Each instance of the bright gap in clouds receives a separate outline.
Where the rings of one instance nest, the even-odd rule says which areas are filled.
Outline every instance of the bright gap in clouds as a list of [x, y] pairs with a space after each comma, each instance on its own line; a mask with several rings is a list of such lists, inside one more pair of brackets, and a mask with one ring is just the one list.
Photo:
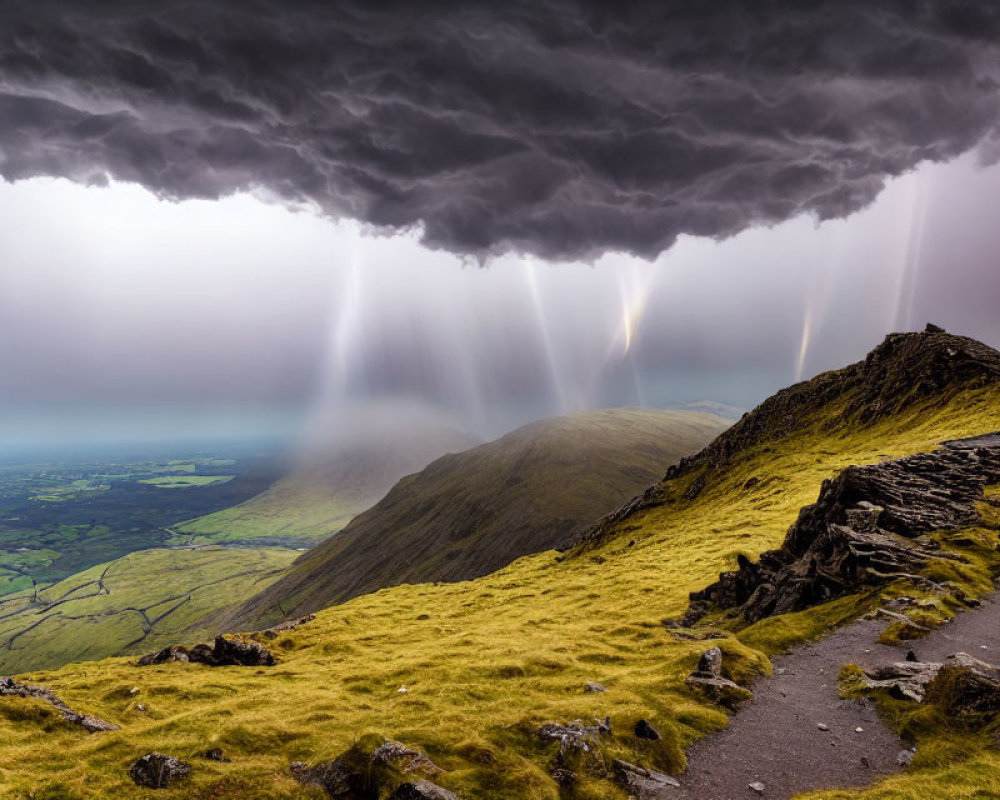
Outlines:
[[92, 189], [51, 179], [0, 185], [0, 264], [0, 442], [74, 438], [150, 438], [258, 433], [309, 434], [350, 425], [350, 410], [377, 402], [402, 401], [432, 406], [465, 428], [490, 436], [529, 420], [576, 409], [615, 405], [677, 405], [708, 399], [747, 408], [787, 383], [859, 358], [889, 330], [921, 327], [927, 320], [1000, 344], [995, 257], [1000, 241], [989, 211], [1000, 202], [1000, 169], [977, 170], [968, 159], [948, 165], [926, 166], [893, 182], [871, 208], [850, 218], [818, 224], [802, 217], [772, 228], [750, 230], [724, 242], [685, 237], [653, 263], [610, 253], [593, 264], [550, 264], [508, 255], [482, 269], [420, 246], [416, 236], [373, 237], [347, 221], [338, 223], [241, 195], [218, 201], [163, 202], [131, 184]]

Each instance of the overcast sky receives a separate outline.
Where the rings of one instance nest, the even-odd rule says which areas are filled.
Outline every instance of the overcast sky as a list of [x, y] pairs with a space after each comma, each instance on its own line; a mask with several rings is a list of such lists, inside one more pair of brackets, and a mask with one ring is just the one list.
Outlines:
[[581, 408], [623, 404], [673, 405], [708, 399], [748, 408], [785, 384], [862, 357], [888, 331], [921, 328], [928, 320], [999, 345], [1000, 168], [994, 167], [1000, 113], [996, 9], [988, 2], [819, 4], [806, 16], [791, 2], [751, 16], [739, 3], [712, 3], [709, 15], [678, 3], [634, 3], [616, 17], [589, 3], [435, 3], [416, 14], [413, 4], [301, 4], [294, 13], [264, 2], [130, 3], [43, 2], [0, 9], [0, 417], [0, 443], [79, 437], [149, 437], [264, 432], [296, 433], [351, 424], [343, 409], [398, 397], [443, 410], [463, 426], [489, 436], [534, 418]]

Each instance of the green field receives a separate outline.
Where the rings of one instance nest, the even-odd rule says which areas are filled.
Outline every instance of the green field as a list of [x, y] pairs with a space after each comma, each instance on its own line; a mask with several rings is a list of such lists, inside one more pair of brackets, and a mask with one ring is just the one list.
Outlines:
[[[688, 592], [706, 586], [741, 553], [754, 554], [779, 545], [801, 506], [815, 500], [821, 482], [846, 466], [931, 449], [938, 441], [1000, 429], [1000, 389], [966, 391], [945, 405], [919, 404], [868, 427], [842, 416], [847, 397], [815, 410], [811, 423], [735, 455], [693, 501], [683, 498], [692, 476], [663, 485], [664, 504], [628, 517], [598, 546], [578, 553], [529, 556], [492, 575], [466, 583], [396, 586], [323, 611], [315, 621], [273, 642], [281, 663], [271, 670], [215, 669], [178, 663], [140, 670], [122, 658], [29, 675], [31, 681], [48, 685], [73, 705], [123, 724], [123, 731], [91, 736], [55, 721], [44, 708], [22, 700], [0, 704], [0, 751], [6, 793], [13, 798], [90, 798], [134, 795], [123, 765], [150, 749], [172, 753], [196, 762], [190, 781], [157, 794], [165, 798], [321, 798], [321, 793], [296, 784], [287, 768], [292, 760], [327, 760], [371, 732], [423, 748], [446, 771], [436, 780], [466, 798], [558, 799], [559, 791], [549, 772], [554, 751], [541, 745], [535, 732], [541, 723], [610, 716], [614, 732], [604, 754], [676, 773], [684, 766], [683, 746], [726, 724], [727, 715], [683, 685], [706, 643], [677, 637], [661, 623], [684, 612]], [[720, 640], [731, 677], [742, 681], [769, 668], [764, 651], [820, 632], [873, 600], [850, 598], [802, 614], [771, 620]], [[998, 754], [978, 746], [942, 765], [928, 765], [886, 780], [883, 789], [825, 795], [906, 798], [953, 797], [996, 782]], [[969, 565], [956, 570], [955, 580], [972, 592], [982, 592], [995, 565], [996, 532], [987, 532], [988, 548], [968, 551]], [[575, 798], [625, 798], [621, 790], [607, 781], [579, 776]], [[664, 736], [658, 743], [641, 743], [628, 734], [638, 718], [649, 719]], [[232, 763], [207, 762], [193, 757], [210, 745], [224, 748]], [[584, 694], [582, 685], [592, 679], [608, 686], [606, 694]]]
[[156, 549], [136, 552], [106, 564], [98, 565], [38, 592], [27, 591], [14, 593], [0, 599], [0, 675], [58, 665], [68, 661], [100, 658], [118, 654], [154, 650], [173, 642], [185, 628], [211, 611], [239, 602], [272, 582], [296, 554], [286, 549], [237, 549], [205, 548], [193, 550]]
[[228, 482], [234, 479], [235, 475], [197, 475], [170, 476], [142, 479], [137, 482], [144, 484], [155, 486], [159, 488], [184, 488], [210, 485]]

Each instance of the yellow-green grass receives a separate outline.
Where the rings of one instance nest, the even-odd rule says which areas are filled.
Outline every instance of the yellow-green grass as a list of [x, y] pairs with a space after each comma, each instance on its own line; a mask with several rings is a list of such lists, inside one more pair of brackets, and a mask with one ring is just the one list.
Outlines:
[[287, 541], [307, 545], [339, 532], [356, 515], [377, 500], [378, 496], [339, 491], [335, 488], [308, 484], [296, 485], [286, 480], [244, 503], [175, 525], [171, 529], [185, 540], [197, 544], [220, 543], [236, 543], [249, 540]]
[[143, 479], [137, 482], [150, 485], [160, 488], [184, 488], [194, 486], [204, 486], [231, 481], [236, 476], [232, 475], [201, 475], [186, 474], [175, 476], [167, 476]]
[[[316, 620], [274, 641], [280, 664], [268, 670], [177, 664], [138, 669], [122, 658], [27, 675], [29, 681], [48, 685], [72, 705], [123, 724], [121, 731], [91, 736], [55, 720], [43, 706], [25, 700], [0, 700], [0, 790], [10, 798], [142, 797], [125, 776], [128, 762], [147, 751], [159, 750], [193, 760], [195, 767], [189, 782], [156, 793], [156, 797], [275, 798], [321, 797], [320, 792], [297, 785], [287, 772], [290, 760], [318, 761], [339, 754], [364, 734], [378, 733], [425, 749], [447, 772], [435, 779], [467, 798], [558, 798], [559, 793], [547, 771], [553, 755], [534, 735], [540, 723], [609, 716], [616, 734], [608, 749], [630, 760], [676, 773], [683, 767], [683, 746], [726, 724], [726, 715], [688, 690], [682, 682], [708, 644], [675, 637], [660, 622], [684, 612], [688, 592], [708, 584], [742, 552], [751, 555], [778, 546], [801, 506], [815, 500], [821, 482], [844, 467], [933, 448], [939, 441], [999, 429], [1000, 390], [964, 393], [944, 408], [916, 408], [873, 426], [823, 432], [824, 421], [743, 455], [726, 472], [718, 471], [693, 503], [679, 497], [692, 475], [665, 489], [675, 500], [628, 518], [600, 545], [570, 556], [550, 552], [523, 558], [498, 573], [466, 583], [393, 587], [320, 612]], [[730, 674], [741, 682], [769, 668], [763, 653], [729, 635], [721, 643]], [[820, 632], [807, 613], [792, 630], [757, 642], [769, 649]], [[584, 779], [576, 797], [625, 798], [611, 782]], [[629, 733], [639, 717], [649, 719], [664, 735], [658, 744], [642, 744]], [[232, 763], [203, 762], [195, 754], [213, 745], [224, 748]], [[584, 694], [588, 679], [606, 684], [606, 694]], [[992, 769], [992, 755], [984, 754], [979, 769]], [[742, 488], [751, 476], [761, 479], [751, 490]]]
[[194, 550], [144, 550], [91, 568], [39, 591], [36, 597], [31, 590], [9, 595], [0, 602], [0, 675], [59, 665], [69, 661], [103, 658], [124, 653], [153, 650], [174, 642], [186, 627], [206, 614], [244, 599], [273, 581], [296, 554], [286, 549], [236, 549], [210, 548]]

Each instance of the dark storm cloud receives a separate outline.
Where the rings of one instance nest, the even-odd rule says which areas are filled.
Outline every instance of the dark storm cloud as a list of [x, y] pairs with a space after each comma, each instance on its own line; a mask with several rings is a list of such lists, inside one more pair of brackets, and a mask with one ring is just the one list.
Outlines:
[[328, 213], [391, 228], [422, 225], [427, 244], [473, 255], [517, 249], [552, 258], [586, 256], [609, 249], [653, 256], [683, 233], [722, 236], [810, 211], [830, 219], [868, 205], [886, 179], [926, 159], [943, 160], [996, 139], [1000, 114], [997, 75], [1000, 12], [993, 2], [685, 2], [576, 3], [557, 0], [522, 2], [267, 2], [248, 0], [149, 3], [36, 1], [3, 4], [0, 15], [0, 172], [7, 180], [48, 174], [98, 182], [111, 175], [173, 198], [216, 197], [244, 189], [263, 189], [287, 202], [314, 201]]

